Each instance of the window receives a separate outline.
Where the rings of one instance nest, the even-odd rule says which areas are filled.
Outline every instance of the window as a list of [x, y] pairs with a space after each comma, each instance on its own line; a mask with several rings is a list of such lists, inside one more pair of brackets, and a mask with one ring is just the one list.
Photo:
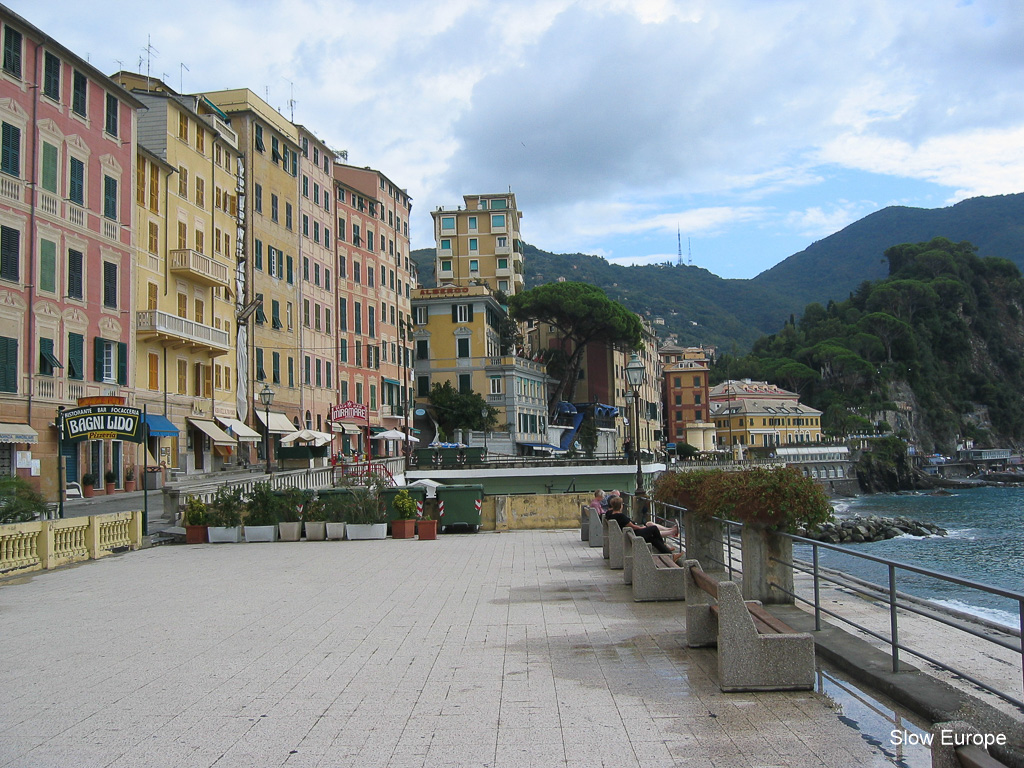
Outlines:
[[258, 213], [262, 213], [262, 185], [257, 182], [254, 186], [254, 210]]
[[453, 264], [452, 260], [441, 260], [441, 271], [446, 272], [452, 272], [452, 264]]
[[199, 126], [197, 126], [195, 146], [198, 153], [205, 156], [205, 131]]
[[505, 227], [505, 214], [492, 214], [491, 219], [491, 225], [492, 229]]
[[69, 249], [68, 254], [68, 281], [67, 290], [69, 298], [79, 299], [83, 299], [84, 295], [84, 274], [83, 253], [74, 249]]
[[340, 362], [344, 363], [348, 363], [348, 346], [347, 339], [341, 338], [343, 339], [339, 339], [339, 358]]
[[500, 376], [489, 376], [489, 394], [502, 394], [502, 380]]
[[477, 216], [469, 216], [468, 219], [468, 228], [470, 231], [474, 231], [478, 229]]
[[263, 244], [261, 240], [255, 238], [254, 245], [254, 268], [258, 270], [263, 270]]
[[205, 180], [199, 177], [196, 177], [195, 182], [195, 205], [204, 210], [205, 206]]
[[276, 163], [281, 159], [280, 148], [280, 144], [278, 138], [275, 136], [271, 136], [271, 144], [272, 148], [271, 152], [272, 156], [272, 160]]
[[455, 230], [455, 217], [441, 217], [441, 226], [442, 230]]
[[693, 376], [693, 386], [696, 387], [701, 387], [701, 377], [697, 376]]
[[72, 111], [82, 117], [87, 117], [87, 92], [88, 82], [87, 78], [83, 73], [76, 70], [73, 74]]
[[472, 304], [458, 304], [452, 306], [452, 322], [465, 323], [473, 321], [473, 308]]
[[354, 261], [352, 266], [353, 280], [356, 284], [362, 284], [361, 271], [361, 266], [360, 262]]
[[469, 238], [469, 252], [478, 252], [478, 238]]
[[273, 222], [278, 222], [279, 218], [279, 200], [277, 195], [272, 193], [271, 196], [271, 218]]
[[154, 282], [147, 282], [147, 310], [156, 310], [158, 306], [158, 284]]
[[71, 157], [69, 163], [69, 184], [68, 195], [71, 202], [80, 205], [84, 205], [84, 183], [85, 167], [83, 162], [77, 158]]
[[303, 383], [307, 385], [311, 385], [311, 359], [307, 354], [304, 358]]
[[416, 360], [429, 360], [429, 342], [425, 339], [418, 339], [416, 342]]
[[57, 243], [44, 239], [40, 241], [39, 290], [45, 292], [52, 293], [56, 293], [56, 265]]
[[[18, 392], [18, 338], [0, 337], [0, 391], [14, 393]], [[6, 61], [6, 50], [5, 52], [5, 63]]]
[[63, 365], [54, 354], [54, 344], [53, 339], [40, 337], [40, 348], [39, 375], [53, 376], [56, 369], [63, 369]]
[[375, 283], [375, 271], [372, 265], [367, 265], [366, 275], [368, 287], [374, 287]]
[[84, 380], [84, 338], [81, 334], [68, 333], [68, 368], [67, 375], [69, 379], [76, 380]]
[[5, 226], [0, 226], [0, 279], [18, 282], [20, 277], [20, 230]]
[[457, 358], [470, 358], [470, 339], [467, 337], [461, 337], [457, 339]]
[[276, 384], [281, 384], [281, 356], [279, 352], [275, 351], [272, 354], [272, 382]]
[[21, 130], [3, 121], [2, 126], [2, 146], [0, 146], [0, 170], [15, 177], [20, 176], [20, 150]]
[[508, 244], [507, 237], [503, 236], [496, 237], [496, 248], [507, 248]]
[[373, 339], [376, 335], [375, 307], [371, 306], [367, 306], [367, 319], [368, 335]]
[[451, 238], [442, 238], [440, 241], [440, 248], [443, 250], [451, 250]]
[[319, 264], [314, 264], [314, 284], [319, 287], [321, 283], [321, 268]]
[[179, 166], [178, 171], [178, 193], [181, 198], [188, 200], [188, 169], [182, 166]]
[[118, 184], [117, 180], [108, 176], [104, 176], [104, 217], [110, 220], [116, 221], [118, 212]]
[[263, 130], [261, 125], [255, 123], [254, 128], [254, 143], [256, 150], [262, 153], [265, 152], [265, 145], [263, 139]]
[[255, 350], [255, 373], [257, 381], [264, 381], [266, 377], [264, 365], [264, 349], [257, 347]]
[[302, 216], [302, 234], [307, 237], [309, 236], [309, 220], [308, 215], [304, 214]]
[[[22, 74], [22, 34], [7, 24], [4, 31], [3, 69], [10, 74], [17, 78], [21, 78]], [[16, 391], [14, 390], [4, 390], [7, 391]]]
[[43, 93], [46, 96], [56, 101], [60, 101], [60, 85], [61, 63], [59, 58], [55, 55], [49, 52], [45, 52], [44, 57], [44, 70]]
[[187, 394], [187, 361], [182, 359], [177, 359], [177, 394]]
[[96, 381], [107, 383], [127, 384], [127, 376], [128, 364], [126, 343], [106, 340], [101, 337], [94, 337], [94, 377]]
[[255, 314], [255, 319], [258, 324], [263, 324], [266, 322], [266, 318], [263, 303], [264, 297], [262, 293], [256, 293], [255, 299], [259, 302]]
[[331, 273], [330, 269], [324, 268], [324, 287], [326, 291], [331, 291]]
[[339, 331], [348, 331], [347, 298], [339, 298], [339, 310], [338, 314], [339, 322]]
[[319, 357], [315, 361], [314, 371], [315, 375], [314, 382], [315, 382], [315, 386], [320, 387], [322, 386], [322, 361]]
[[460, 374], [458, 378], [458, 389], [461, 394], [472, 394], [472, 374]]
[[105, 116], [105, 132], [111, 136], [118, 137], [118, 122], [119, 102], [116, 96], [112, 94], [107, 94], [105, 103], [106, 107]]
[[280, 304], [279, 300], [272, 300], [272, 328], [277, 329], [281, 329], [283, 325], [280, 318]]
[[293, 226], [293, 205], [289, 202], [285, 202], [285, 225], [288, 230], [292, 230]]
[[118, 304], [118, 265], [112, 262], [103, 262], [103, 303], [105, 307], [113, 308], [117, 308]]
[[358, 301], [354, 303], [354, 331], [358, 334], [362, 334], [362, 304]]
[[293, 257], [288, 255], [287, 260], [286, 280], [289, 284], [293, 284], [294, 280], [293, 267]]
[[310, 303], [309, 299], [303, 299], [303, 323], [304, 327], [310, 327]]
[[430, 380], [428, 376], [417, 376], [417, 392], [416, 397], [425, 398], [429, 396], [430, 388]]
[[469, 259], [469, 268], [471, 273], [479, 273], [479, 259]]
[[426, 306], [416, 306], [414, 309], [414, 321], [416, 325], [426, 325], [428, 315]]
[[331, 314], [331, 309], [324, 307], [324, 331], [329, 334], [332, 333]]

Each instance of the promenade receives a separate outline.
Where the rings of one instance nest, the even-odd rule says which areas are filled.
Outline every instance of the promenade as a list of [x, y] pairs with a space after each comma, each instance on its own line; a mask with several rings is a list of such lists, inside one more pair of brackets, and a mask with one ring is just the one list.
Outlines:
[[[608, 571], [600, 551], [581, 544], [578, 530], [447, 535], [434, 542], [403, 540], [158, 547], [0, 582], [0, 766], [133, 766], [360, 766], [579, 766], [721, 766], [892, 766], [884, 751], [843, 721], [828, 698], [814, 692], [723, 694], [717, 689], [714, 651], [686, 649], [682, 603], [634, 603], [618, 572]], [[927, 765], [919, 753], [908, 765]]]

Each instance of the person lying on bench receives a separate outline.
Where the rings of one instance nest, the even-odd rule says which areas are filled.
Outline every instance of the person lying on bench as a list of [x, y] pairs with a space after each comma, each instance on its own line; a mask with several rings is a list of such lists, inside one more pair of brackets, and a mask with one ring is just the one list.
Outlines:
[[672, 555], [675, 561], [685, 553], [674, 553], [664, 540], [664, 535], [673, 536], [678, 536], [678, 527], [667, 528], [652, 522], [642, 526], [634, 523], [622, 512], [622, 499], [614, 496], [609, 503], [609, 511], [606, 515], [606, 519], [616, 521], [623, 530], [630, 528], [634, 531], [634, 535], [650, 544], [659, 553]]

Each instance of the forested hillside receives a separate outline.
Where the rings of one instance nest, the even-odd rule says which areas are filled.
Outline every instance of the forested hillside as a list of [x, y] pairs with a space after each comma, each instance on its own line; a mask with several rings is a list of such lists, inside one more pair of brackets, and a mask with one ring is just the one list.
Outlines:
[[958, 436], [974, 437], [986, 445], [1011, 445], [1024, 438], [1024, 315], [1024, 282], [1017, 267], [1006, 259], [980, 258], [971, 244], [938, 238], [926, 243], [898, 245], [885, 251], [890, 276], [881, 281], [862, 283], [846, 301], [809, 304], [798, 321], [756, 341], [750, 354], [742, 357], [725, 356], [715, 368], [716, 379], [749, 377], [769, 380], [800, 393], [803, 401], [823, 411], [823, 427], [831, 434], [851, 434], [887, 426], [907, 435], [925, 450], [951, 451]]

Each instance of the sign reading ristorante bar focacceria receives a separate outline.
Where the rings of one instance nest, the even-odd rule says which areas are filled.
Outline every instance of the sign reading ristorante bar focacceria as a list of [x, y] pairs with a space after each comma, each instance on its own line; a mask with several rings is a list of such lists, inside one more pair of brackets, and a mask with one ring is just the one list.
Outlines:
[[88, 439], [112, 439], [139, 442], [143, 440], [141, 427], [142, 413], [140, 409], [120, 405], [104, 404], [76, 408], [64, 411], [62, 417], [62, 440], [66, 442], [76, 442]]

